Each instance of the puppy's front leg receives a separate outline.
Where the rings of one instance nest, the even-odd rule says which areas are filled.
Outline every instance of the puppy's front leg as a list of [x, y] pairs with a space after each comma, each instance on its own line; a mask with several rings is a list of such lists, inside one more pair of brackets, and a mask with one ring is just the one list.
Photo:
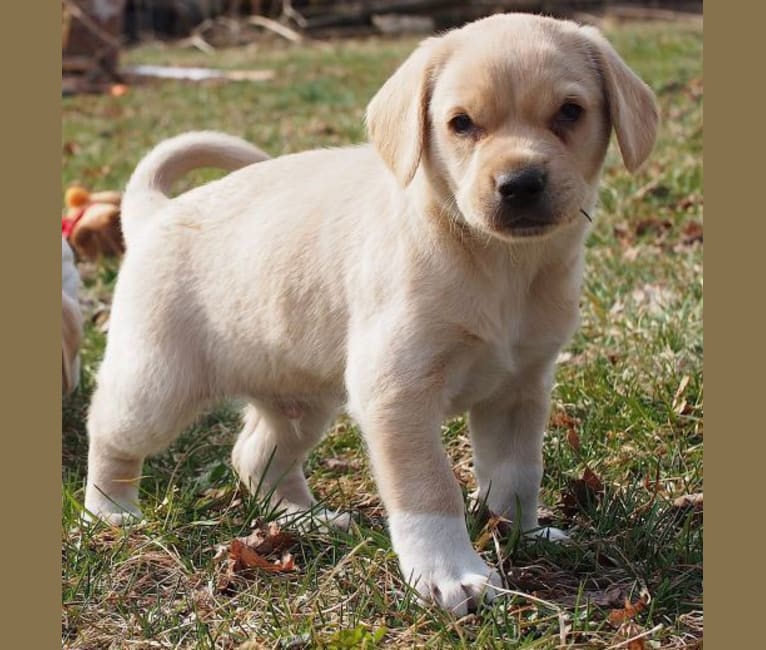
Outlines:
[[469, 419], [474, 455], [475, 472], [479, 489], [478, 498], [485, 501], [492, 512], [520, 523], [521, 530], [553, 540], [567, 539], [566, 533], [554, 528], [538, 529], [537, 510], [538, 498], [543, 472], [542, 448], [544, 431], [549, 413], [550, 371], [527, 377], [511, 385], [496, 398], [477, 404], [470, 410]]
[[416, 386], [417, 382], [406, 385], [399, 384], [396, 376], [377, 376], [377, 389], [366, 390], [358, 384], [350, 386], [351, 409], [361, 425], [367, 444], [376, 481], [388, 514], [393, 547], [398, 556], [403, 575], [425, 600], [430, 600], [461, 615], [476, 607], [483, 597], [490, 600], [495, 596], [493, 587], [502, 585], [499, 574], [489, 568], [472, 547], [465, 524], [462, 495], [440, 440], [441, 412], [435, 390]]

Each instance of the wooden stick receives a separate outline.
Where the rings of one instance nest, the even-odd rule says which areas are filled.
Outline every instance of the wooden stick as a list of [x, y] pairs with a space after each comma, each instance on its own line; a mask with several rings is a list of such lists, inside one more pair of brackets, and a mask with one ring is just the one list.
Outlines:
[[250, 16], [247, 21], [251, 24], [262, 27], [292, 42], [298, 43], [302, 42], [303, 38], [298, 32], [264, 16]]

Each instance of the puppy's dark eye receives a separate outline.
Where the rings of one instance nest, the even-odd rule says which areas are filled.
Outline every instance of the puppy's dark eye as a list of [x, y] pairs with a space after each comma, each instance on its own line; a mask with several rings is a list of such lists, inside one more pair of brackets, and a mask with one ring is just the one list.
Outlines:
[[560, 108], [556, 117], [559, 122], [572, 123], [576, 122], [581, 116], [584, 110], [580, 105], [572, 102], [565, 102]]
[[475, 129], [475, 125], [469, 116], [465, 114], [458, 114], [449, 121], [449, 126], [453, 132], [459, 135], [463, 135], [468, 134]]

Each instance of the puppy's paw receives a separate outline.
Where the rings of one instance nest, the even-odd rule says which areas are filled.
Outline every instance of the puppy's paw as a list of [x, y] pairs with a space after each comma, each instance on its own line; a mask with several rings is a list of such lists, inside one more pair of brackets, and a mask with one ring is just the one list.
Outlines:
[[137, 504], [112, 500], [99, 492], [96, 496], [90, 495], [86, 496], [85, 507], [81, 517], [84, 523], [92, 523], [100, 521], [112, 526], [122, 526], [140, 522], [143, 517], [142, 513]]
[[114, 511], [103, 511], [105, 510], [94, 511], [86, 507], [81, 516], [82, 522], [86, 524], [92, 524], [100, 521], [108, 525], [116, 527], [120, 527], [141, 522], [143, 518], [141, 511], [137, 509]]
[[442, 608], [451, 611], [458, 616], [463, 616], [470, 612], [476, 611], [481, 603], [491, 603], [499, 593], [496, 588], [502, 588], [502, 580], [500, 574], [495, 570], [490, 569], [477, 555], [478, 562], [477, 566], [461, 567], [455, 567], [450, 570], [431, 574], [429, 578], [420, 577], [413, 585], [423, 599], [433, 602]]
[[551, 542], [560, 543], [565, 543], [570, 541], [570, 536], [560, 529], [553, 527], [544, 527], [527, 531], [523, 534], [529, 538], [546, 540]]
[[284, 504], [280, 504], [279, 508], [285, 511], [276, 518], [278, 523], [296, 528], [300, 531], [307, 532], [318, 529], [323, 532], [330, 532], [335, 529], [347, 532], [353, 520], [349, 513], [338, 512], [324, 508], [306, 508], [291, 504], [285, 509]]
[[399, 557], [402, 574], [424, 601], [432, 602], [461, 616], [477, 609], [482, 602], [490, 602], [499, 594], [496, 588], [503, 587], [500, 574], [486, 565], [470, 544], [463, 518], [440, 515], [396, 513], [389, 518], [393, 545]]
[[316, 517], [317, 520], [327, 527], [331, 527], [342, 531], [347, 532], [351, 526], [352, 520], [351, 514], [346, 512], [339, 512], [327, 509], [323, 509]]

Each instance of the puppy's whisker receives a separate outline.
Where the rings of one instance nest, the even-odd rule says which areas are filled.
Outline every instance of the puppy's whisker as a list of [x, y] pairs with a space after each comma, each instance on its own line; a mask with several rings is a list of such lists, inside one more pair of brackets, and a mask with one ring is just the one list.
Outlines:
[[589, 222], [592, 222], [592, 218], [591, 217], [584, 209], [580, 208], [580, 212], [586, 217]]

